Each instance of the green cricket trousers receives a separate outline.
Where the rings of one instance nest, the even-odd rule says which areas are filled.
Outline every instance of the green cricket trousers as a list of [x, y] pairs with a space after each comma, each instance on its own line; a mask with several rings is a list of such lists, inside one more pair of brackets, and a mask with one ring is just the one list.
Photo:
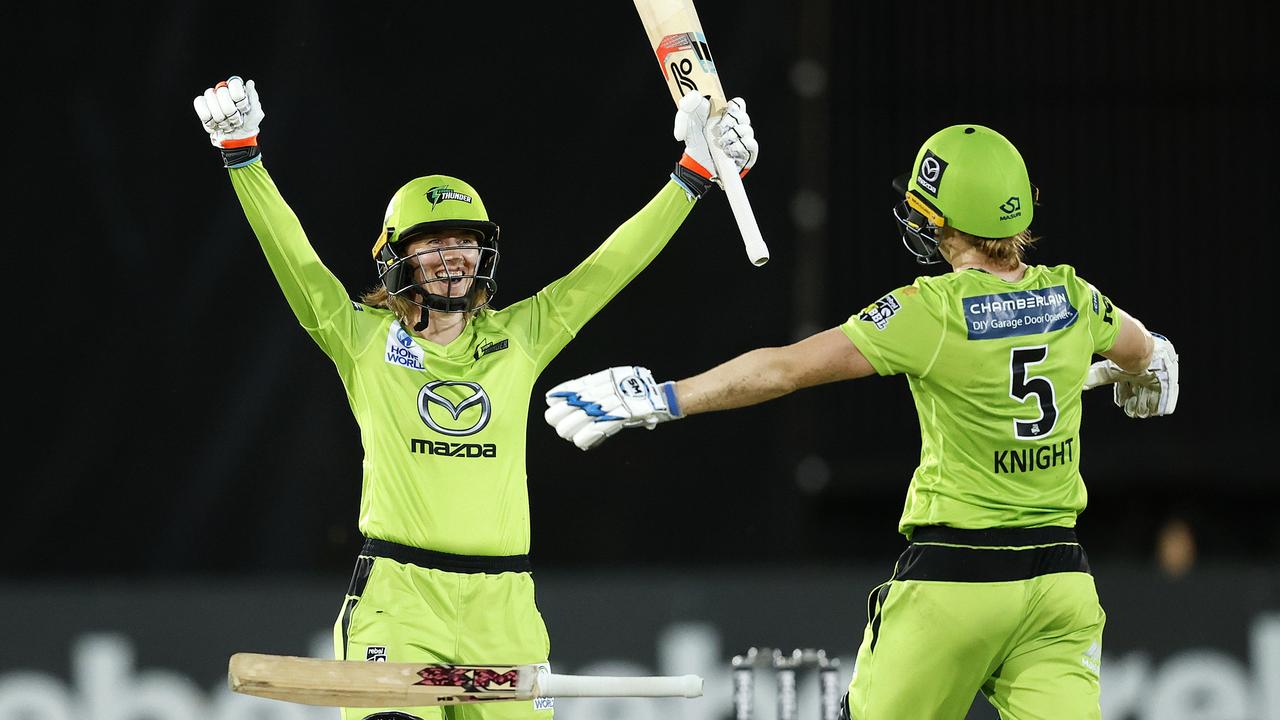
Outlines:
[[1099, 720], [1099, 669], [1105, 613], [1101, 609], [1086, 556], [1072, 529], [1059, 527], [964, 530], [931, 525], [914, 529], [909, 547], [897, 561], [892, 579], [874, 590], [868, 600], [868, 621], [856, 661], [845, 709], [853, 720], [963, 720], [978, 690], [982, 692], [1005, 720]]
[[[498, 665], [548, 664], [549, 642], [545, 624], [534, 602], [534, 587], [527, 556], [486, 557], [453, 555], [372, 539], [365, 541], [334, 630], [335, 657], [340, 660]], [[387, 708], [350, 708], [342, 710], [342, 720], [552, 720], [554, 699], [542, 698], [533, 700], [492, 702], [441, 707]]]

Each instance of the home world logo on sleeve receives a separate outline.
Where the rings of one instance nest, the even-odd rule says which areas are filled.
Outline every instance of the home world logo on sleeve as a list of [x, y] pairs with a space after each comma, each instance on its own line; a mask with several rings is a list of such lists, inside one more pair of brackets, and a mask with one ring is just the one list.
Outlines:
[[393, 321], [390, 326], [386, 340], [385, 359], [387, 363], [415, 370], [425, 370], [423, 349], [417, 345], [410, 334], [400, 325], [399, 321]]

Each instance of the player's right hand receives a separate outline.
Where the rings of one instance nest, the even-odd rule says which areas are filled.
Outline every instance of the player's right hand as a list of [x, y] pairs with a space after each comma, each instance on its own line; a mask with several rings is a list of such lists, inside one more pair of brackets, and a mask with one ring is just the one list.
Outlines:
[[259, 126], [265, 116], [253, 79], [245, 82], [238, 76], [232, 76], [195, 97], [193, 103], [195, 110], [213, 145], [224, 150], [256, 146]]
[[675, 139], [685, 142], [685, 151], [678, 166], [695, 174], [704, 181], [710, 181], [722, 186], [712, 157], [709, 143], [714, 142], [735, 165], [743, 178], [758, 160], [759, 148], [743, 98], [729, 100], [723, 114], [711, 118], [709, 99], [695, 92], [691, 92], [682, 98], [675, 116], [673, 134]]
[[547, 409], [543, 416], [562, 438], [570, 441], [583, 450], [591, 449], [623, 429], [642, 426], [652, 430], [659, 423], [683, 417], [674, 403], [674, 393], [670, 382], [660, 385], [654, 381], [650, 370], [637, 366], [621, 366], [598, 372], [559, 384], [546, 393]]
[[1133, 418], [1144, 418], [1170, 415], [1175, 411], [1179, 392], [1179, 358], [1174, 346], [1164, 336], [1152, 333], [1155, 343], [1152, 357], [1147, 370], [1136, 373], [1125, 372], [1108, 359], [1094, 364], [1089, 369], [1084, 386], [1085, 390], [1105, 384], [1114, 384], [1113, 399], [1116, 405], [1122, 408], [1126, 415]]

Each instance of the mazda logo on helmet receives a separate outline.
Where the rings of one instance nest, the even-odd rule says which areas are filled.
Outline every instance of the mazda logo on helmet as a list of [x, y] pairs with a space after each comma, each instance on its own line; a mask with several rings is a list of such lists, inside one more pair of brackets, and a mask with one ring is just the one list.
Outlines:
[[937, 181], [941, 168], [937, 158], [933, 157], [926, 157], [922, 163], [921, 169], [921, 173], [924, 178], [930, 181]]
[[[459, 437], [475, 434], [486, 426], [491, 416], [491, 404], [486, 392], [479, 384], [474, 382], [437, 380], [428, 383], [421, 388], [417, 401], [418, 411], [423, 422], [433, 430], [446, 436]], [[458, 422], [463, 413], [478, 406], [478, 416], [472, 423]], [[453, 420], [436, 419], [446, 414]], [[433, 414], [433, 407], [438, 409]]]
[[926, 150], [921, 159], [916, 177], [916, 184], [921, 188], [937, 197], [943, 177], [949, 164], [930, 150]]

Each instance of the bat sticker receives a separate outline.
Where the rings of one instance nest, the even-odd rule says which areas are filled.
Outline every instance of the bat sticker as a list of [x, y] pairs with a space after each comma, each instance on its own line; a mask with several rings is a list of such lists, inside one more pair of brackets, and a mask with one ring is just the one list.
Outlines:
[[695, 56], [702, 71], [706, 73], [717, 73], [714, 61], [704, 35], [700, 33], [679, 33], [664, 37], [656, 49], [656, 55], [666, 77], [675, 84], [681, 96], [693, 91], [700, 91], [697, 85], [690, 75], [694, 68], [691, 58], [685, 57], [667, 62], [668, 55], [690, 52]]

